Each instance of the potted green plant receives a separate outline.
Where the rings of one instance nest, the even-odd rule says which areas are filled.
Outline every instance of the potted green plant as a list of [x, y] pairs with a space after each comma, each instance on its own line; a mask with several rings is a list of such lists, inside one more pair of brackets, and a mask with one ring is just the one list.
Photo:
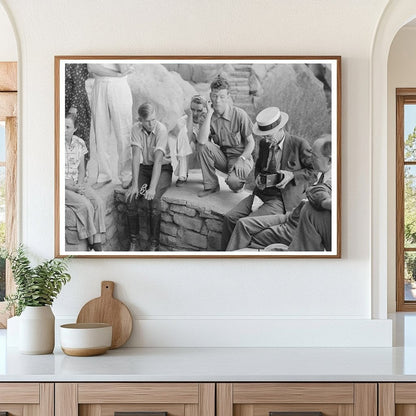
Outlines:
[[63, 287], [70, 279], [68, 271], [68, 258], [46, 260], [36, 266], [32, 266], [23, 246], [19, 246], [16, 250], [2, 254], [10, 261], [11, 268], [16, 286], [16, 292], [5, 297], [9, 310], [14, 310], [14, 314], [19, 316], [19, 351], [28, 354], [44, 354], [51, 353], [54, 348], [54, 341], [55, 319], [51, 307], [53, 302]]

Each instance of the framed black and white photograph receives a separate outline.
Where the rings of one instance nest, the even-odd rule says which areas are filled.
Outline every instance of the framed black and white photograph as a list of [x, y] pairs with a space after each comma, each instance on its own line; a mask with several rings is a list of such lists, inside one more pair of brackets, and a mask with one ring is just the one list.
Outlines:
[[339, 258], [341, 254], [341, 188], [341, 58], [336, 56], [282, 57], [147, 57], [56, 56], [55, 61], [55, 154], [56, 158], [55, 253], [57, 257], [69, 255], [81, 257], [279, 257], [328, 257]]

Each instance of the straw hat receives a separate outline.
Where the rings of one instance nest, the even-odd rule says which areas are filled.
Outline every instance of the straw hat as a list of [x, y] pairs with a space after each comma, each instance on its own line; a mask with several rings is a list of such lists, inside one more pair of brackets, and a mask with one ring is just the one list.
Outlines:
[[287, 113], [282, 112], [279, 108], [275, 107], [268, 107], [261, 111], [256, 117], [256, 121], [253, 127], [253, 134], [260, 136], [270, 135], [284, 127], [288, 121], [289, 117]]

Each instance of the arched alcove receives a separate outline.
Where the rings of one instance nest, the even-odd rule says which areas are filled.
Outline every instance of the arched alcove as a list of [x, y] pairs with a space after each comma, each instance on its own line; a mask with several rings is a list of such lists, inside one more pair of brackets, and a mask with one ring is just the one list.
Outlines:
[[394, 289], [390, 283], [395, 277], [394, 267], [395, 261], [395, 246], [394, 242], [395, 236], [391, 223], [395, 217], [395, 173], [390, 150], [392, 140], [394, 145], [395, 136], [389, 135], [388, 122], [392, 115], [388, 103], [388, 60], [390, 48], [397, 33], [401, 28], [416, 17], [416, 3], [412, 0], [398, 0], [389, 3], [380, 19], [374, 39], [372, 52], [371, 69], [371, 137], [372, 149], [371, 153], [372, 183], [372, 235], [371, 239], [372, 269], [372, 317], [378, 319], [385, 319], [388, 311], [388, 294]]
[[0, 1], [0, 37], [1, 41], [0, 46], [0, 61], [18, 61], [18, 52], [17, 43], [12, 23], [6, 10], [4, 6], [2, 1]]

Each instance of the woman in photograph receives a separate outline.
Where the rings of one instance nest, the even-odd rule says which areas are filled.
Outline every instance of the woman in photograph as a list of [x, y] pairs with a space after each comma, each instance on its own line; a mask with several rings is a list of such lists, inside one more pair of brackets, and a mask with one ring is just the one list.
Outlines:
[[[78, 127], [77, 132], [77, 136], [83, 140], [88, 150], [89, 149], [91, 116], [91, 111], [85, 85], [86, 81], [89, 76], [87, 64], [65, 64], [65, 114], [73, 114], [77, 116]], [[88, 152], [85, 156], [86, 160], [88, 160]]]
[[109, 64], [88, 64], [88, 70], [94, 78], [94, 84], [91, 96], [92, 128], [91, 143], [91, 157], [97, 164], [97, 173], [96, 182], [92, 186], [97, 189], [112, 181], [113, 177], [110, 158], [113, 141], [112, 131], [115, 137], [117, 153], [117, 170], [118, 178], [123, 188], [127, 188], [131, 182], [131, 154], [130, 137], [132, 125], [132, 96], [130, 87], [127, 81], [127, 75], [133, 70], [131, 65], [123, 64], [107, 63]]
[[65, 206], [69, 208], [74, 212], [77, 222], [77, 232], [80, 240], [88, 239], [88, 249], [96, 251], [102, 251], [102, 243], [103, 235], [106, 231], [105, 222], [105, 208], [104, 203], [97, 193], [86, 184], [85, 179], [85, 166], [84, 159], [88, 151], [83, 140], [74, 134], [77, 130], [78, 125], [77, 118], [74, 114], [68, 114], [65, 119]]

